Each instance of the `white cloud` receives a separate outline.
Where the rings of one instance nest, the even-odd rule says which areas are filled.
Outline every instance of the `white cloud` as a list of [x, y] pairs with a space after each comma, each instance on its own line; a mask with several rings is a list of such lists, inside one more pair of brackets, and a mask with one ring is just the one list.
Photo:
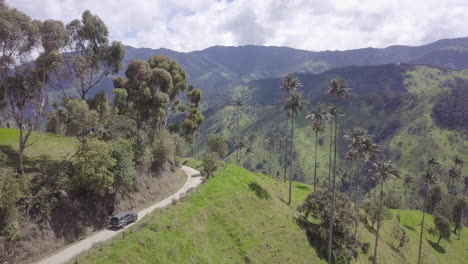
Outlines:
[[367, 47], [384, 47], [395, 44], [418, 45], [441, 39], [468, 36], [468, 28], [465, 23], [468, 19], [468, 2], [464, 0], [443, 1], [437, 0], [355, 0], [292, 0], [288, 1], [278, 0], [251, 1], [247, 0], [222, 1], [206, 0], [162, 0], [158, 1], [136, 0], [7, 0], [8, 4], [21, 10], [34, 18], [41, 19], [53, 18], [67, 22], [79, 17], [84, 10], [88, 9], [102, 18], [108, 26], [111, 38], [132, 46], [156, 48], [163, 47], [181, 51], [199, 50], [215, 45], [244, 45], [248, 44], [286, 46], [311, 50], [340, 50]]

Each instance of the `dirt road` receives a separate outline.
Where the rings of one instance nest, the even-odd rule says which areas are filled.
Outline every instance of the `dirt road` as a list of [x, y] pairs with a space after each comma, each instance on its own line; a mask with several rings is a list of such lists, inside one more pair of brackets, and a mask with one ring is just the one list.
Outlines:
[[[133, 224], [131, 224], [126, 227], [117, 231], [105, 230], [100, 231], [87, 238], [73, 244], [37, 263], [38, 264], [59, 264], [67, 262], [75, 256], [91, 248], [93, 244], [107, 240], [118, 234]], [[158, 202], [147, 208], [139, 212], [138, 213], [138, 221], [156, 209], [165, 207], [171, 204], [172, 200], [178, 200], [191, 188], [197, 187], [201, 183], [202, 179], [200, 176], [200, 172], [190, 167], [182, 166], [182, 170], [186, 172], [188, 176], [187, 182], [176, 192], [162, 201]]]

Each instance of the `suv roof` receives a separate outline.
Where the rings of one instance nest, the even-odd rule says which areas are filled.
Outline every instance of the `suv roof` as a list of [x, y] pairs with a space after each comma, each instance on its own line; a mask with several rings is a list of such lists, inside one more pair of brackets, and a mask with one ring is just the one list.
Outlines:
[[115, 217], [120, 218], [125, 216], [131, 213], [119, 213], [114, 215], [111, 217]]

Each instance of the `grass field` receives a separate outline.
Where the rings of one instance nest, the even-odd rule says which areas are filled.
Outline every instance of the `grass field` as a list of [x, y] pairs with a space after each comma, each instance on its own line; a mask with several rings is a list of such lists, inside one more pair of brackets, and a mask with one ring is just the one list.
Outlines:
[[[63, 159], [74, 154], [76, 146], [78, 142], [75, 138], [61, 136], [54, 134], [37, 132], [33, 132], [28, 140], [28, 144], [33, 144], [26, 149], [25, 154], [25, 162], [26, 168], [33, 165], [35, 160], [43, 155], [47, 155], [54, 159]], [[12, 166], [16, 166], [17, 158], [17, 153], [19, 141], [19, 131], [15, 129], [0, 128], [0, 150], [8, 155], [7, 165]]]
[[[262, 174], [255, 174], [234, 165], [229, 165], [187, 199], [168, 209], [160, 210], [143, 220], [143, 224], [138, 225], [126, 237], [107, 242], [103, 247], [96, 245], [90, 251], [78, 257], [78, 263], [325, 263], [310, 245], [303, 230], [298, 227], [294, 220], [296, 213], [295, 209], [304, 199], [310, 191], [310, 186], [294, 182], [293, 201], [292, 206], [287, 206], [284, 200], [287, 199], [287, 184]], [[383, 222], [382, 239], [379, 249], [380, 263], [416, 263], [421, 212], [417, 211], [393, 210], [394, 219]], [[453, 238], [450, 242], [442, 241], [439, 247], [433, 245], [437, 238], [426, 231], [423, 245], [424, 263], [463, 263], [467, 256], [468, 234], [465, 229], [460, 240]], [[407, 229], [410, 239], [409, 244], [399, 252], [391, 248], [393, 242], [391, 236], [393, 224], [398, 224], [395, 216], [400, 213], [400, 226]], [[353, 263], [369, 263], [368, 257], [373, 254], [374, 230], [361, 224], [359, 234], [363, 241], [372, 244], [368, 255], [361, 254]], [[434, 224], [430, 214], [426, 222], [426, 228], [432, 228]]]

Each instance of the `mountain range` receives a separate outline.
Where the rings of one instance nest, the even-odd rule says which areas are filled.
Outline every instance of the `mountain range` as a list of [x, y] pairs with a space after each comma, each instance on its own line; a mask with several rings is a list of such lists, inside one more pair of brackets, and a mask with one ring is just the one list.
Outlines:
[[[189, 82], [202, 89], [204, 97], [202, 102], [205, 118], [195, 145], [195, 153], [200, 157], [204, 154], [206, 140], [210, 134], [221, 133], [230, 145], [227, 161], [235, 162], [235, 135], [237, 114], [232, 104], [236, 97], [241, 97], [245, 105], [241, 112], [239, 134], [244, 137], [253, 132], [257, 134], [253, 155], [242, 155], [241, 165], [249, 169], [266, 172], [280, 177], [285, 160], [281, 151], [283, 142], [288, 133], [285, 116], [280, 109], [283, 99], [280, 77], [287, 72], [294, 72], [304, 85], [300, 90], [308, 104], [308, 112], [319, 101], [329, 103], [333, 101], [325, 94], [330, 80], [338, 75], [344, 78], [352, 88], [353, 98], [341, 103], [345, 111], [345, 115], [340, 126], [342, 130], [357, 126], [365, 127], [373, 134], [385, 155], [397, 162], [404, 173], [417, 174], [420, 169], [422, 157], [434, 153], [440, 156], [444, 165], [449, 166], [451, 157], [459, 155], [468, 161], [467, 128], [468, 107], [468, 84], [468, 61], [468, 38], [440, 40], [423, 46], [392, 46], [381, 49], [371, 48], [343, 51], [327, 51], [315, 52], [282, 47], [249, 46], [233, 47], [214, 46], [203, 50], [184, 53], [165, 49], [154, 49], [126, 47], [123, 70], [134, 59], [145, 60], [156, 54], [163, 54], [179, 62], [187, 72]], [[294, 147], [297, 158], [295, 180], [310, 183], [312, 174], [313, 136], [310, 126], [302, 115], [297, 122], [296, 142]], [[323, 178], [328, 161], [328, 130], [320, 136], [318, 178]], [[270, 157], [262, 138], [269, 132], [277, 137], [278, 145], [272, 156], [273, 162], [267, 162]], [[347, 144], [339, 134], [340, 155], [346, 150]], [[100, 87], [109, 92], [113, 87], [108, 79]], [[439, 98], [453, 98], [444, 101]]]
[[[119, 74], [123, 76], [125, 67], [131, 61], [137, 59], [147, 60], [151, 56], [161, 54], [171, 57], [180, 63], [186, 71], [190, 82], [201, 89], [208, 96], [227, 87], [235, 86], [256, 80], [281, 76], [286, 72], [319, 73], [335, 68], [349, 66], [376, 65], [394, 63], [420, 64], [453, 69], [464, 69], [468, 67], [468, 37], [464, 38], [446, 39], [420, 46], [410, 46], [396, 45], [381, 49], [375, 48], [369, 48], [341, 51], [311, 51], [295, 49], [287, 47], [261, 46], [252, 45], [235, 47], [215, 46], [199, 51], [185, 52], [179, 52], [163, 48], [159, 49], [125, 47], [124, 67]], [[107, 91], [112, 89], [112, 83], [108, 80], [102, 83], [101, 88]]]

